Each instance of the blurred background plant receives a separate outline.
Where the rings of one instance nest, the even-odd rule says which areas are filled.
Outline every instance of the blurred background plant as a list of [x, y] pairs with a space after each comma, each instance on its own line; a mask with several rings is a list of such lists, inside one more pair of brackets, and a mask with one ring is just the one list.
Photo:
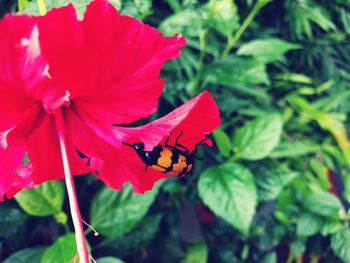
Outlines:
[[[88, 227], [86, 233], [91, 251], [98, 263], [135, 262], [183, 262], [194, 263], [217, 262], [298, 262], [350, 262], [350, 145], [348, 136], [350, 104], [350, 5], [349, 0], [235, 0], [168, 0], [164, 1], [140, 0], [110, 0], [121, 12], [138, 18], [158, 28], [167, 36], [181, 32], [188, 40], [180, 59], [167, 63], [162, 72], [167, 81], [159, 106], [161, 116], [206, 89], [213, 93], [221, 109], [222, 125], [213, 135], [215, 147], [199, 149], [206, 160], [197, 163], [194, 175], [183, 178], [169, 178], [144, 195], [133, 195], [128, 184], [119, 192], [108, 189], [91, 176], [76, 177], [79, 199], [84, 217], [101, 235], [95, 236]], [[63, 182], [55, 181], [22, 192], [13, 199], [0, 204], [0, 258], [5, 263], [24, 262], [39, 263], [71, 261], [76, 253], [71, 223], [67, 218], [68, 208]], [[19, 12], [38, 14], [37, 1], [19, 0], [0, 0], [0, 14]], [[81, 16], [88, 0], [72, 0]], [[64, 5], [68, 0], [46, 0], [48, 8]]]

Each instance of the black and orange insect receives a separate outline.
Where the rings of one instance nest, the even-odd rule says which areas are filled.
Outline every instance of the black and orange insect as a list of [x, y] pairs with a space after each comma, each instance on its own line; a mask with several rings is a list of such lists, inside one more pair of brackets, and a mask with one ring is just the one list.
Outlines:
[[199, 145], [207, 139], [206, 138], [196, 144], [194, 151], [190, 152], [189, 149], [179, 143], [179, 140], [183, 133], [182, 130], [179, 135], [175, 141], [175, 145], [169, 145], [170, 136], [166, 139], [164, 145], [160, 144], [154, 147], [152, 151], [145, 151], [145, 146], [143, 142], [138, 143], [134, 144], [130, 144], [124, 143], [134, 149], [145, 164], [146, 165], [145, 170], [149, 167], [159, 172], [164, 173], [171, 176], [181, 176], [193, 173], [194, 165], [194, 159], [202, 160], [196, 156], [197, 149]]

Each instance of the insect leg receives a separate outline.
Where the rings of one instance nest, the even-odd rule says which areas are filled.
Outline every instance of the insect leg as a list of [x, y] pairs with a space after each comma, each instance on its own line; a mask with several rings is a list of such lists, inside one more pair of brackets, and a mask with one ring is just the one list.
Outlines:
[[189, 149], [182, 145], [178, 142], [180, 138], [183, 134], [183, 131], [180, 131], [180, 133], [176, 139], [175, 142], [175, 146], [180, 147], [178, 148], [182, 148], [183, 151], [184, 149], [185, 154], [189, 153]]
[[194, 157], [198, 160], [202, 160], [205, 158], [201, 157], [196, 156], [196, 155], [198, 148], [199, 145], [208, 139], [206, 136], [205, 138], [200, 141], [200, 142], [196, 144], [193, 154]]
[[171, 132], [170, 134], [165, 141], [165, 146], [167, 146], [168, 148], [169, 144], [168, 143], [171, 136]]

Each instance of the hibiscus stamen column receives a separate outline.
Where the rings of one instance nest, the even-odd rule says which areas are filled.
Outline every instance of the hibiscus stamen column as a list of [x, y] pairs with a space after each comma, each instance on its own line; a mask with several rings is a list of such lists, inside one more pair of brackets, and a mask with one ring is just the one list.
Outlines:
[[89, 254], [87, 248], [84, 232], [82, 224], [82, 219], [79, 207], [73, 178], [71, 174], [68, 159], [66, 148], [65, 139], [65, 125], [63, 113], [62, 108], [58, 108], [55, 113], [56, 124], [59, 140], [64, 171], [67, 191], [68, 193], [70, 208], [74, 226], [75, 230], [75, 234], [78, 254], [81, 263], [89, 263]]

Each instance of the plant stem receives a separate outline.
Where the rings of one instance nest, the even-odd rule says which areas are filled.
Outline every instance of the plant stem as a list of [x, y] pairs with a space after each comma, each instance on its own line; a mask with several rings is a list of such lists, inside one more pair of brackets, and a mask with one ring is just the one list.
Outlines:
[[287, 260], [286, 259], [286, 263], [292, 263], [292, 262], [294, 258], [292, 251], [290, 249]]
[[229, 37], [228, 40], [226, 47], [222, 54], [223, 59], [224, 58], [228, 55], [230, 51], [235, 45], [241, 37], [242, 35], [251, 23], [255, 17], [264, 6], [270, 2], [271, 1], [263, 0], [257, 0], [257, 1], [248, 15], [240, 27], [234, 35]]
[[180, 11], [181, 11], [181, 6], [177, 0], [167, 0], [167, 2], [170, 7], [174, 13], [176, 13]]
[[45, 5], [45, 0], [37, 0], [38, 8], [39, 6], [40, 15], [42, 15], [42, 16], [46, 14], [47, 12], [46, 3]]
[[65, 142], [65, 126], [63, 112], [61, 108], [58, 108], [55, 113], [56, 126], [58, 134], [60, 147], [65, 177], [67, 191], [68, 193], [70, 208], [74, 226], [77, 248], [78, 255], [81, 263], [89, 263], [89, 256], [88, 252], [82, 224], [82, 219], [78, 204], [76, 192], [73, 178], [70, 171], [68, 159]]

